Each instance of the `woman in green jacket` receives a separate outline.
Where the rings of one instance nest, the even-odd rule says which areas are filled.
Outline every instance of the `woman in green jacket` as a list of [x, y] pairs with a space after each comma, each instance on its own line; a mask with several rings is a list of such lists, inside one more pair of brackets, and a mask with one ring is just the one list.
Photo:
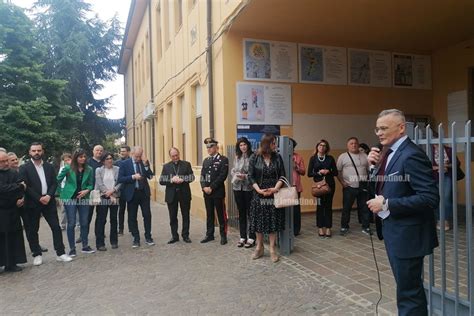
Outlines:
[[95, 251], [88, 244], [89, 224], [88, 220], [89, 208], [89, 195], [93, 187], [93, 169], [86, 164], [87, 157], [84, 149], [77, 149], [74, 154], [70, 165], [66, 165], [59, 174], [57, 179], [60, 184], [66, 178], [65, 187], [61, 190], [60, 197], [66, 210], [67, 220], [67, 235], [70, 248], [69, 256], [76, 257], [75, 240], [76, 210], [79, 214], [80, 227], [82, 243], [82, 253], [94, 253]]

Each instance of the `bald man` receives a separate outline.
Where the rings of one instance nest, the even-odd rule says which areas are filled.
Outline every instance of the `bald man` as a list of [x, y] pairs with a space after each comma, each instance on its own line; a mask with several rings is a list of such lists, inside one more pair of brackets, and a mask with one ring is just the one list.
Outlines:
[[121, 193], [127, 202], [128, 218], [128, 226], [133, 238], [133, 243], [132, 248], [136, 248], [140, 247], [140, 235], [137, 220], [138, 207], [140, 206], [144, 222], [145, 236], [145, 241], [148, 246], [152, 246], [155, 244], [152, 238], [151, 231], [151, 212], [150, 201], [151, 191], [148, 182], [154, 175], [149, 162], [145, 155], [142, 147], [137, 146], [132, 148], [131, 155], [131, 159], [126, 160], [121, 163], [119, 171], [118, 182], [123, 184]]

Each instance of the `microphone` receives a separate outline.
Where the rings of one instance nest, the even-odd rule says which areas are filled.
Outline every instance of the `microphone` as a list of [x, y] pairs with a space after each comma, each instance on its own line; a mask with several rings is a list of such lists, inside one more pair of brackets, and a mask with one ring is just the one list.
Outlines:
[[[383, 149], [383, 145], [380, 143], [378, 143], [372, 147], [372, 148], [376, 147], [375, 148], [379, 149], [379, 153], [381, 153]], [[376, 164], [375, 162], [371, 162], [371, 165], [375, 166]]]

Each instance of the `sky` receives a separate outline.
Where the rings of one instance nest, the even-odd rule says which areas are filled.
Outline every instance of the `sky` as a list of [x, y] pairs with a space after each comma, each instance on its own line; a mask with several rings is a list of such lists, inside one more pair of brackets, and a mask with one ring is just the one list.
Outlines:
[[[116, 12], [124, 30], [127, 21], [128, 13], [130, 6], [131, 0], [87, 0], [85, 1], [92, 4], [92, 10], [97, 13], [102, 20], [107, 20], [113, 17]], [[123, 80], [123, 76], [117, 74], [116, 80], [104, 84], [104, 89], [95, 96], [98, 98], [113, 96], [109, 106], [110, 110], [106, 117], [113, 119], [122, 118], [124, 115], [124, 101]], [[12, 0], [12, 3], [23, 8], [31, 8], [35, 0]]]

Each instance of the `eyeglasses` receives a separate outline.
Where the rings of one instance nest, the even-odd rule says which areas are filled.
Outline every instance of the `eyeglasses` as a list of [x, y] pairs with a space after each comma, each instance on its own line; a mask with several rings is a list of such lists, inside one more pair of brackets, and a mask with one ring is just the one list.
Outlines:
[[[378, 134], [380, 132], [384, 133], [385, 132], [389, 129], [391, 128], [387, 126], [383, 126], [381, 127], [375, 127], [374, 130], [375, 134]], [[397, 128], [403, 124], [400, 124], [402, 123], [398, 124], [394, 127], [398, 127]]]

